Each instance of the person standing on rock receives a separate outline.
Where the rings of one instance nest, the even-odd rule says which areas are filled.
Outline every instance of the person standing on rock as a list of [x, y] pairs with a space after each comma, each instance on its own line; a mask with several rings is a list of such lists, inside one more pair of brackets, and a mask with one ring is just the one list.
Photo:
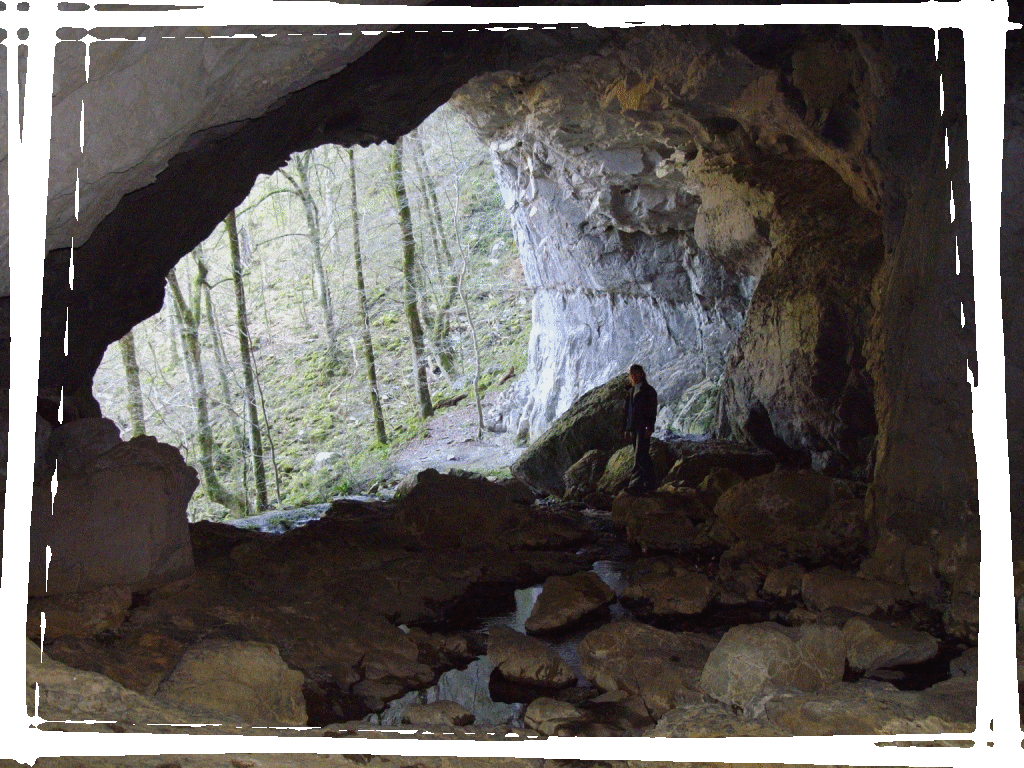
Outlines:
[[638, 364], [633, 364], [628, 370], [631, 386], [627, 391], [625, 401], [625, 439], [633, 441], [635, 458], [627, 491], [642, 492], [654, 489], [654, 468], [650, 453], [650, 440], [654, 429], [657, 411], [657, 392], [647, 381], [644, 369]]

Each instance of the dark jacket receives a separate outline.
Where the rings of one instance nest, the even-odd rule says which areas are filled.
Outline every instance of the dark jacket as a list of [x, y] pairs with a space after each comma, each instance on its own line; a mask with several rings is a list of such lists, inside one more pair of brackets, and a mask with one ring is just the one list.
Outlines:
[[640, 432], [642, 428], [646, 427], [653, 431], [657, 413], [657, 394], [654, 388], [646, 382], [642, 382], [634, 395], [634, 387], [629, 387], [625, 400], [625, 420], [624, 431], [635, 433]]

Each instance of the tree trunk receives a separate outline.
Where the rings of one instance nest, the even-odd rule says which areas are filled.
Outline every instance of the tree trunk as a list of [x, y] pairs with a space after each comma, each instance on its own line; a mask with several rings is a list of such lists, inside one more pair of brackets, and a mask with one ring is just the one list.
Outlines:
[[319, 210], [313, 197], [309, 181], [309, 167], [311, 160], [311, 151], [306, 151], [296, 156], [295, 167], [297, 180], [282, 170], [282, 175], [290, 182], [303, 206], [311, 248], [310, 255], [313, 277], [313, 287], [322, 314], [330, 358], [336, 361], [339, 357], [337, 342], [337, 331], [334, 320], [333, 304], [323, 258], [322, 241]]
[[392, 150], [391, 174], [395, 195], [396, 210], [402, 234], [403, 262], [403, 274], [405, 297], [405, 307], [413, 356], [414, 382], [418, 394], [421, 418], [427, 418], [433, 414], [433, 409], [426, 374], [423, 331], [418, 308], [415, 276], [416, 251], [411, 212], [402, 169], [402, 139], [398, 138]]
[[353, 247], [357, 292], [357, 321], [361, 329], [363, 353], [365, 360], [370, 399], [374, 420], [375, 431], [378, 442], [382, 444], [387, 443], [387, 438], [383, 414], [380, 402], [374, 352], [367, 313], [365, 284], [363, 275], [359, 215], [357, 195], [354, 154], [351, 147], [348, 151], [350, 174]]
[[450, 320], [449, 315], [456, 298], [459, 275], [454, 268], [446, 231], [443, 222], [433, 180], [420, 153], [413, 152], [413, 156], [420, 182], [429, 228], [437, 257], [438, 275], [443, 277], [447, 271], [446, 290], [444, 296], [438, 299], [434, 319], [429, 325], [431, 343], [437, 351], [439, 363], [449, 378], [455, 373], [455, 355], [453, 346], [449, 338], [450, 330]]
[[198, 272], [191, 307], [179, 287], [174, 269], [169, 272], [167, 280], [174, 302], [181, 332], [183, 353], [195, 408], [199, 453], [200, 473], [207, 497], [212, 501], [228, 508], [231, 513], [242, 515], [245, 511], [245, 505], [243, 501], [223, 487], [216, 473], [213, 460], [214, 439], [209, 415], [208, 394], [203, 372], [198, 331], [201, 312], [202, 293], [200, 287], [205, 279], [206, 268], [201, 258], [196, 257]]
[[467, 265], [464, 259], [458, 273], [457, 290], [464, 307], [471, 332], [474, 353], [475, 365], [473, 387], [478, 418], [478, 430], [477, 439], [482, 440], [484, 427], [480, 391], [480, 352], [476, 329], [470, 308], [463, 289], [463, 281]]
[[251, 352], [247, 310], [244, 292], [243, 273], [235, 213], [232, 209], [224, 221], [227, 232], [232, 266], [232, 272], [236, 305], [236, 314], [248, 430], [249, 453], [251, 457], [256, 494], [256, 507], [258, 513], [267, 509], [268, 505], [266, 475], [263, 453], [262, 440], [256, 403], [252, 356]]
[[145, 434], [144, 408], [138, 362], [135, 347], [133, 331], [129, 331], [119, 342], [126, 378], [128, 393], [128, 404], [132, 438]]

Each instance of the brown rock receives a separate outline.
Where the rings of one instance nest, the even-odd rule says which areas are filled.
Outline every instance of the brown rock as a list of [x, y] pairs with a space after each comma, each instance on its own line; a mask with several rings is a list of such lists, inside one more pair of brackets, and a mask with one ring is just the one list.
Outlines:
[[587, 452], [576, 462], [566, 470], [563, 480], [566, 491], [564, 498], [574, 500], [578, 500], [595, 491], [607, 464], [610, 454], [606, 450], [594, 449]]
[[766, 596], [787, 599], [797, 597], [800, 593], [803, 577], [805, 573], [804, 569], [797, 565], [792, 564], [772, 570], [764, 580], [763, 591]]
[[650, 612], [657, 615], [691, 615], [701, 613], [707, 606], [714, 592], [714, 585], [705, 575], [688, 570], [680, 563], [663, 559], [638, 561], [628, 575], [628, 583], [621, 597], [642, 601], [649, 605]]
[[188, 650], [169, 677], [158, 689], [157, 698], [180, 706], [208, 709], [253, 725], [306, 725], [306, 713], [302, 690], [304, 675], [286, 666], [275, 646], [264, 643], [224, 641], [204, 641]]
[[476, 716], [456, 701], [443, 700], [425, 704], [410, 704], [404, 709], [401, 722], [415, 725], [436, 726], [464, 726], [472, 724]]
[[805, 574], [802, 581], [801, 590], [804, 601], [812, 610], [823, 611], [833, 608], [839, 608], [867, 615], [880, 611], [886, 611], [895, 606], [898, 596], [896, 590], [889, 584], [880, 581], [860, 578], [831, 567], [826, 567]]
[[850, 667], [856, 671], [867, 671], [879, 668], [888, 668], [927, 661], [935, 657], [938, 652], [938, 641], [927, 633], [886, 624], [863, 617], [856, 617], [847, 622], [842, 631], [847, 647], [847, 659]]
[[794, 688], [805, 691], [819, 691], [841, 682], [844, 672], [845, 646], [842, 634], [838, 629], [813, 625], [791, 628], [768, 622], [734, 627], [728, 630], [710, 655], [700, 679], [701, 689], [717, 700], [739, 707], [746, 712], [756, 713], [762, 708], [765, 696], [779, 689]]
[[596, 573], [588, 571], [569, 576], [552, 576], [545, 581], [541, 592], [525, 625], [527, 632], [532, 633], [557, 631], [573, 625], [589, 614], [615, 601], [615, 594]]
[[126, 587], [106, 587], [92, 592], [77, 593], [45, 598], [34, 598], [29, 600], [28, 637], [36, 641], [40, 640], [41, 614], [45, 614], [45, 634], [48, 641], [61, 636], [90, 637], [119, 626], [125, 619], [132, 602], [131, 590]]
[[561, 657], [545, 643], [505, 627], [495, 627], [489, 633], [487, 654], [490, 661], [502, 676], [511, 681], [546, 688], [562, 688], [575, 684], [577, 676]]
[[570, 735], [566, 732], [570, 725], [580, 723], [586, 719], [586, 714], [575, 706], [569, 703], [545, 697], [540, 697], [529, 704], [524, 715], [524, 722], [527, 727], [532, 728], [544, 734], [553, 736], [562, 735]]

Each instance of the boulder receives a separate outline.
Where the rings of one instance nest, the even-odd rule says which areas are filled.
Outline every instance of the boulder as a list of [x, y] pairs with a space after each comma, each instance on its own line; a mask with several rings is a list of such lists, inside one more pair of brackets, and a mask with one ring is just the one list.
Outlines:
[[595, 491], [607, 464], [610, 455], [606, 450], [594, 449], [587, 452], [576, 462], [566, 470], [563, 479], [565, 489], [564, 498], [571, 500], [581, 500], [589, 494]]
[[922, 692], [900, 691], [888, 683], [865, 680], [854, 683], [841, 683], [823, 692], [794, 692], [771, 699], [766, 705], [767, 718], [777, 727], [797, 736], [807, 736], [899, 734], [957, 733], [970, 732], [975, 729], [976, 684], [961, 677], [959, 681], [946, 681]]
[[302, 689], [304, 678], [302, 673], [287, 667], [276, 647], [267, 643], [208, 640], [189, 648], [170, 675], [158, 688], [157, 698], [181, 706], [207, 709], [252, 725], [281, 726], [305, 725], [307, 719]]
[[899, 596], [896, 588], [885, 582], [857, 577], [829, 566], [805, 574], [802, 579], [801, 590], [803, 599], [809, 608], [816, 611], [826, 611], [832, 609], [842, 609], [866, 615], [888, 611], [896, 605]]
[[668, 513], [680, 518], [700, 522], [707, 518], [711, 511], [706, 503], [703, 495], [691, 489], [671, 489], [668, 488], [638, 496], [622, 492], [614, 498], [611, 510], [612, 514], [611, 521], [616, 527], [625, 528], [632, 519], [653, 516]]
[[[635, 459], [634, 446], [630, 444], [623, 447], [613, 453], [609, 459], [597, 486], [598, 491], [614, 495], [625, 489], [630, 481]], [[672, 446], [657, 437], [651, 437], [650, 454], [654, 468], [653, 479], [655, 487], [661, 485], [669, 469], [677, 458]]]
[[539, 492], [560, 497], [565, 493], [564, 473], [588, 451], [597, 448], [607, 449], [625, 443], [622, 432], [623, 402], [629, 377], [622, 375], [588, 391], [568, 408], [511, 466], [512, 475]]
[[743, 541], [783, 548], [791, 558], [804, 557], [820, 557], [832, 550], [851, 550], [863, 544], [866, 534], [862, 502], [855, 498], [856, 487], [851, 483], [810, 472], [778, 471], [746, 481], [723, 492], [715, 506], [711, 536], [723, 546]]
[[710, 471], [698, 487], [702, 491], [707, 502], [713, 507], [724, 492], [733, 487], [743, 482], [745, 478], [738, 472], [732, 469], [718, 466]]
[[[117, 445], [85, 462], [82, 451], [73, 451], [74, 459], [66, 463], [50, 513], [48, 494], [35, 495], [31, 528], [30, 595], [53, 595], [96, 590], [105, 586], [124, 585], [140, 591], [181, 578], [192, 572], [193, 564], [186, 509], [190, 498], [198, 483], [197, 471], [185, 464], [178, 450], [145, 435]], [[51, 546], [52, 558], [46, 570], [46, 545]], [[104, 435], [107, 427], [97, 426]]]
[[495, 627], [490, 631], [488, 639], [487, 656], [498, 672], [509, 681], [544, 688], [562, 688], [575, 684], [576, 675], [564, 660], [544, 642], [504, 627]]
[[49, 440], [48, 455], [56, 464], [59, 480], [82, 473], [93, 460], [121, 443], [120, 430], [114, 422], [105, 418], [85, 418], [65, 423], [53, 430]]
[[772, 724], [763, 714], [757, 717], [741, 716], [730, 707], [718, 701], [701, 701], [684, 704], [665, 713], [658, 721], [655, 727], [646, 732], [645, 736], [660, 737], [714, 738], [737, 736], [790, 736], [788, 732]]
[[395, 498], [399, 505], [399, 524], [418, 544], [431, 548], [471, 548], [505, 541], [508, 534], [524, 516], [523, 506], [515, 503], [512, 489], [491, 482], [480, 476], [466, 476], [455, 474], [443, 474], [432, 468], [411, 473], [396, 487]]
[[709, 440], [697, 442], [677, 443], [673, 446], [677, 452], [682, 454], [672, 466], [662, 482], [693, 487], [698, 487], [714, 470], [728, 470], [743, 479], [748, 479], [769, 473], [774, 469], [778, 461], [774, 454], [759, 448], [722, 440]]
[[700, 679], [701, 689], [715, 699], [753, 713], [761, 711], [766, 697], [779, 690], [793, 688], [804, 691], [819, 691], [839, 683], [843, 678], [845, 662], [845, 646], [842, 633], [837, 628], [812, 625], [796, 628], [786, 627], [770, 622], [736, 626], [727, 631], [710, 655]]
[[935, 596], [941, 591], [941, 583], [936, 574], [937, 564], [937, 554], [929, 547], [911, 544], [907, 537], [891, 530], [885, 529], [880, 532], [872, 555], [862, 562], [858, 575], [865, 578], [886, 581], [906, 590], [913, 596]]
[[[950, 662], [950, 673], [951, 677], [967, 677], [976, 681], [978, 677], [978, 650], [975, 646], [974, 648], [969, 648]], [[1018, 631], [1018, 666], [1024, 659], [1020, 652], [1020, 646], [1021, 636]]]
[[842, 630], [847, 647], [847, 658], [849, 666], [855, 671], [861, 672], [923, 662], [934, 658], [938, 653], [938, 641], [928, 633], [886, 624], [863, 617], [857, 617], [847, 621]]
[[443, 700], [424, 704], [410, 704], [405, 707], [401, 719], [403, 723], [427, 726], [464, 726], [472, 724], [475, 720], [475, 715], [457, 702], [448, 700]]
[[627, 585], [621, 594], [622, 598], [641, 602], [651, 614], [663, 616], [670, 615], [692, 615], [701, 613], [707, 606], [714, 592], [714, 584], [703, 574], [688, 570], [682, 562], [659, 558], [638, 561], [627, 575]]
[[573, 626], [585, 617], [601, 608], [614, 602], [616, 598], [613, 591], [596, 573], [588, 571], [568, 576], [551, 576], [546, 580], [530, 615], [525, 623], [525, 628], [528, 633], [539, 633], [556, 631]]
[[774, 598], [789, 599], [799, 596], [805, 572], [803, 568], [795, 564], [791, 564], [774, 569], [766, 576], [763, 587], [763, 592], [765, 596]]
[[531, 702], [526, 709], [524, 716], [524, 724], [528, 727], [550, 736], [571, 735], [571, 726], [585, 721], [588, 717], [582, 710], [570, 703], [545, 697], [541, 697]]
[[587, 634], [578, 646], [582, 674], [604, 691], [623, 691], [641, 698], [647, 710], [656, 717], [685, 702], [700, 700], [699, 679], [715, 643], [711, 637], [694, 633], [665, 631], [632, 620], [609, 623]]
[[45, 614], [45, 640], [66, 636], [79, 637], [92, 637], [102, 632], [115, 629], [125, 620], [132, 602], [132, 594], [130, 588], [122, 587], [105, 587], [96, 591], [30, 599], [28, 607], [28, 637], [38, 641], [40, 637], [41, 615]]

